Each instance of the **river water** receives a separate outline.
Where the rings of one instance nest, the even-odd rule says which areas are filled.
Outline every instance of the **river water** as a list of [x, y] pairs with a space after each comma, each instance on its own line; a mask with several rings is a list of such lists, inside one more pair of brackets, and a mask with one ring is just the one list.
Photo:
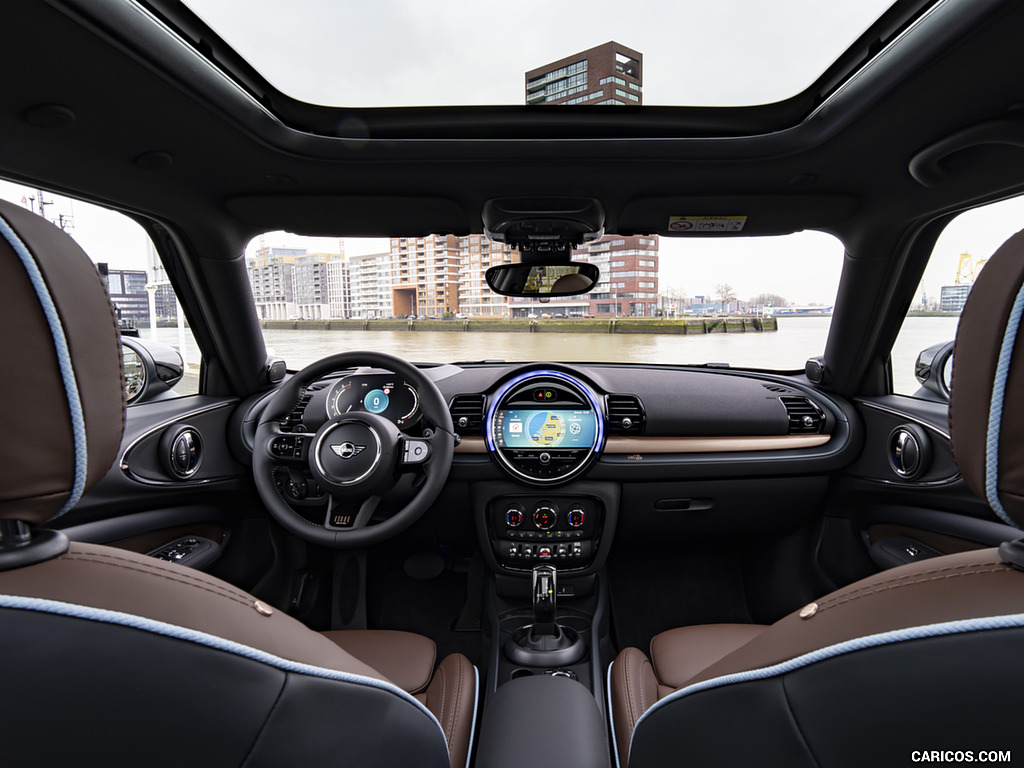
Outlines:
[[[443, 362], [494, 359], [510, 361], [618, 362], [690, 363], [727, 362], [735, 366], [775, 369], [802, 369], [807, 358], [822, 354], [831, 317], [780, 317], [778, 332], [688, 335], [512, 333], [428, 331], [375, 331], [263, 330], [267, 345], [294, 370], [332, 353], [358, 349], [382, 351], [416, 362]], [[918, 353], [930, 345], [953, 339], [958, 317], [912, 317], [907, 319], [893, 351], [895, 392], [911, 394], [918, 388], [912, 369]], [[157, 339], [178, 348], [179, 338], [177, 329], [157, 329]], [[189, 363], [198, 362], [199, 354], [191, 335], [186, 335], [185, 356]], [[147, 338], [151, 332], [143, 329], [142, 335]]]

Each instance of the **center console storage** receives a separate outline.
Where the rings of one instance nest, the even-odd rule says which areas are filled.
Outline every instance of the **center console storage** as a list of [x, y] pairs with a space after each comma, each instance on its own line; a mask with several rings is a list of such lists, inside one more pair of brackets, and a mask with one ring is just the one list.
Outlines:
[[520, 768], [527, 763], [533, 768], [611, 768], [607, 731], [604, 718], [591, 692], [578, 682], [563, 676], [542, 675], [513, 679], [489, 697], [484, 712], [476, 765], [492, 768]]

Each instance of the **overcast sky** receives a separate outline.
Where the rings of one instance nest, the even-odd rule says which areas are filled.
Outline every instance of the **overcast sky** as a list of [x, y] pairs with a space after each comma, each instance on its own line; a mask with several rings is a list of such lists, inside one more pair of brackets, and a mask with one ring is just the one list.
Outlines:
[[[470, 0], [376, 0], [364, 4], [316, 0], [186, 0], [188, 4], [273, 83], [298, 98], [319, 103], [356, 106], [523, 103], [524, 71], [613, 39], [644, 54], [644, 103], [705, 105], [756, 104], [787, 98], [808, 86], [889, 4], [882, 0], [843, 2], [819, 0], [682, 0], [673, 3], [630, 0], [549, 3], [529, 0], [509, 4]], [[798, 304], [833, 302], [842, 262], [842, 245], [826, 234], [807, 232], [779, 238], [684, 240], [661, 239], [661, 288], [710, 297], [719, 283], [729, 283], [744, 300], [762, 292], [775, 292]], [[960, 251], [986, 257], [1023, 220], [1024, 204], [1016, 201], [960, 219], [944, 233], [922, 287], [931, 296], [937, 296], [941, 285], [953, 283]], [[71, 232], [93, 258], [117, 268], [145, 268], [145, 234], [122, 216], [64, 200], [47, 209], [48, 219], [60, 213], [73, 217]], [[313, 251], [337, 251], [337, 239], [312, 240], [271, 232], [267, 244], [304, 246]], [[348, 254], [387, 251], [387, 240], [345, 240]], [[0, 197], [31, 205], [36, 192], [0, 182]]]

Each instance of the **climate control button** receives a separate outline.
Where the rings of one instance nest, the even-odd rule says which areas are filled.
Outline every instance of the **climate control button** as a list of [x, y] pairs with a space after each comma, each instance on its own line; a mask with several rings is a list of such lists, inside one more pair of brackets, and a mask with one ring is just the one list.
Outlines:
[[574, 528], [577, 528], [583, 525], [586, 516], [585, 511], [582, 507], [578, 505], [570, 508], [567, 514], [567, 521], [569, 525]]

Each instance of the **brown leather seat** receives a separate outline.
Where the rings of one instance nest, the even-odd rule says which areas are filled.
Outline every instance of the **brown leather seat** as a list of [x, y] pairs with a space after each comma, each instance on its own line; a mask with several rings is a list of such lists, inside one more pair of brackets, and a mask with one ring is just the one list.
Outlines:
[[[1024, 748], [1017, 716], [1022, 678], [1018, 671], [1024, 633], [1024, 558], [1008, 543], [1001, 547], [940, 557], [884, 571], [825, 596], [772, 625], [714, 625], [683, 627], [654, 637], [649, 658], [635, 647], [622, 650], [609, 669], [609, 703], [618, 764], [638, 768], [660, 765], [772, 765], [829, 767], [906, 764], [931, 750], [969, 751]], [[1005, 522], [1024, 527], [1024, 336], [1017, 332], [1024, 303], [1024, 231], [1014, 236], [996, 252], [976, 281], [961, 317], [954, 353], [954, 385], [949, 409], [953, 448], [965, 481]]]
[[125, 419], [119, 337], [111, 306], [96, 269], [70, 237], [46, 221], [11, 204], [0, 202], [0, 305], [4, 314], [6, 363], [13, 374], [0, 378], [0, 401], [8, 403], [7, 439], [0, 443], [0, 670], [6, 694], [0, 698], [0, 720], [11, 739], [4, 751], [7, 764], [202, 765], [423, 765], [454, 768], [468, 764], [477, 696], [477, 671], [461, 653], [446, 657], [435, 669], [436, 649], [432, 640], [405, 632], [314, 632], [280, 611], [207, 574], [123, 550], [74, 542], [39, 526], [68, 509], [109, 470], [119, 448]]

